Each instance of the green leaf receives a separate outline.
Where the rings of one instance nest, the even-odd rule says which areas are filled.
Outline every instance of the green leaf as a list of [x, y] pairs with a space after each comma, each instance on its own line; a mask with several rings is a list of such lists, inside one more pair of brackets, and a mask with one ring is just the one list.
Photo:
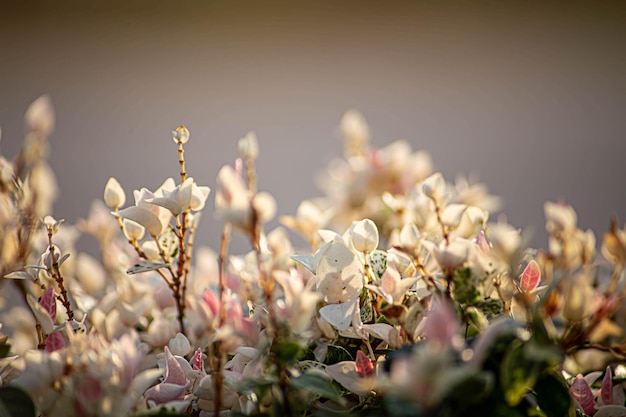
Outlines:
[[260, 388], [269, 388], [274, 384], [278, 382], [278, 378], [273, 375], [265, 375], [259, 377], [246, 379], [240, 383], [234, 385], [233, 388], [238, 392], [245, 394], [252, 392], [256, 392]]
[[490, 319], [502, 313], [503, 309], [503, 304], [501, 300], [497, 299], [488, 299], [479, 301], [476, 305], [485, 315], [489, 319]]
[[454, 271], [452, 279], [452, 296], [454, 300], [461, 304], [472, 305], [476, 304], [480, 300], [481, 294], [479, 289], [480, 287], [480, 281], [477, 276], [473, 274], [470, 268], [465, 268], [463, 269], [458, 269]]
[[308, 373], [305, 373], [295, 378], [292, 378], [289, 382], [290, 386], [298, 390], [302, 390], [314, 393], [324, 398], [331, 399], [337, 399], [340, 397], [340, 393], [331, 381], [320, 376]]
[[11, 345], [9, 344], [0, 344], [0, 358], [2, 358], [6, 357], [10, 353]]
[[291, 340], [285, 340], [287, 341], [282, 341], [277, 344], [274, 350], [277, 360], [283, 365], [290, 365], [296, 362], [297, 360], [302, 358], [306, 353], [306, 346], [300, 342]]
[[520, 403], [525, 394], [529, 392], [534, 386], [541, 372], [541, 368], [537, 363], [529, 362], [524, 354], [524, 347], [520, 341], [516, 341], [511, 344], [511, 349], [504, 356], [501, 368], [501, 382], [506, 402], [510, 406], [515, 406]]
[[328, 365], [332, 365], [344, 361], [353, 361], [354, 359], [353, 357], [344, 347], [332, 345], [328, 345], [327, 352], [325, 363]]
[[568, 387], [562, 377], [554, 373], [550, 372], [543, 375], [538, 379], [534, 389], [537, 402], [542, 411], [544, 411], [548, 417], [575, 416], [575, 410], [573, 402], [569, 393]]
[[10, 386], [6, 386], [1, 388], [0, 389], [0, 417], [35, 417], [35, 406], [32, 400], [26, 392], [16, 387]]

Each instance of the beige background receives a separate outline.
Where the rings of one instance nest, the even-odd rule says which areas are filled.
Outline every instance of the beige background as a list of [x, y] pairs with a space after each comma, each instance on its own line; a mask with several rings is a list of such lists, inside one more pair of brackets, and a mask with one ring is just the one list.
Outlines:
[[[27, 104], [43, 92], [52, 95], [58, 117], [51, 158], [62, 190], [54, 215], [72, 220], [87, 214], [92, 199], [100, 197], [107, 178], [114, 174], [128, 191], [144, 186], [153, 189], [168, 176], [177, 174], [177, 157], [169, 132], [182, 122], [193, 134], [187, 150], [189, 172], [201, 183], [213, 187], [218, 169], [235, 158], [237, 138], [255, 129], [261, 142], [260, 187], [275, 194], [282, 214], [293, 213], [300, 199], [319, 195], [312, 179], [342, 147], [334, 131], [344, 111], [355, 106], [367, 115], [376, 144], [381, 146], [401, 137], [410, 140], [414, 148], [430, 150], [436, 165], [450, 179], [458, 172], [476, 172], [505, 203], [504, 210], [513, 225], [535, 229], [535, 244], [544, 245], [542, 201], [561, 198], [577, 208], [581, 226], [605, 231], [611, 213], [626, 218], [626, 135], [626, 17], [623, 3], [526, 4], [507, 2], [442, 3], [437, 2], [291, 1], [278, 3], [223, 1], [192, 2], [122, 1], [33, 3], [3, 1], [0, 5], [0, 124], [3, 130], [2, 153], [14, 155], [24, 133], [20, 119]], [[220, 224], [212, 219], [212, 206], [205, 216], [199, 241], [217, 247]]]

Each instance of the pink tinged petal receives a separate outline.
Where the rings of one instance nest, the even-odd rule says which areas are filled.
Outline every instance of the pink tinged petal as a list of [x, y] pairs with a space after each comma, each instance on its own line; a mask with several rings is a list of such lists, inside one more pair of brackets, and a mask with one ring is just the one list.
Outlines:
[[172, 401], [181, 399], [184, 397], [184, 393], [186, 389], [186, 385], [181, 385], [164, 382], [153, 387], [146, 391], [145, 395], [146, 399], [154, 401], [157, 404], [163, 404]]
[[607, 365], [601, 388], [601, 397], [603, 405], [609, 405], [613, 403], [613, 394], [612, 396], [613, 387], [612, 372], [609, 366]]
[[187, 382], [184, 372], [180, 364], [173, 354], [172, 354], [167, 346], [165, 347], [166, 365], [166, 373], [165, 378], [163, 382], [166, 383], [179, 385], [186, 386]]
[[326, 372], [332, 379], [336, 381], [344, 387], [354, 393], [363, 396], [368, 394], [372, 389], [361, 383], [363, 380], [356, 371], [355, 362], [351, 361], [343, 361], [326, 367]]
[[211, 291], [207, 289], [203, 292], [202, 299], [208, 306], [215, 317], [219, 312], [220, 306], [220, 302], [215, 294]]
[[541, 274], [539, 266], [535, 260], [531, 260], [525, 268], [521, 276], [520, 281], [520, 287], [522, 291], [529, 292], [537, 288], [541, 278]]
[[383, 275], [381, 279], [381, 285], [382, 289], [385, 293], [390, 295], [394, 293], [397, 283], [400, 279], [399, 273], [393, 268], [387, 268]]
[[371, 377], [374, 372], [374, 368], [372, 363], [368, 357], [360, 350], [356, 352], [357, 354], [355, 362], [357, 374], [362, 378]]
[[90, 403], [95, 404], [100, 398], [103, 392], [102, 386], [100, 381], [96, 378], [92, 376], [88, 376], [82, 379], [79, 389], [80, 398], [89, 404]]
[[449, 345], [454, 337], [458, 333], [460, 326], [456, 312], [449, 302], [439, 299], [434, 301], [430, 313], [426, 318], [426, 322], [424, 328], [424, 333], [429, 340], [438, 342], [443, 345]]
[[38, 302], [31, 294], [27, 294], [27, 302], [36, 318], [40, 323], [45, 334], [49, 334], [53, 332], [54, 328], [54, 324], [49, 314]]
[[52, 352], [61, 349], [65, 347], [65, 341], [62, 335], [58, 330], [49, 334], [47, 339], [45, 348], [46, 352]]
[[483, 253], [488, 255], [490, 252], [490, 248], [488, 243], [486, 239], [484, 231], [480, 231], [480, 232], [476, 238], [476, 240], [475, 238], [476, 243]]
[[40, 300], [40, 305], [47, 311], [51, 318], [53, 322], [56, 320], [56, 298], [54, 292], [54, 288], [50, 285], [45, 291]]
[[199, 371], [203, 374], [205, 373], [203, 356], [202, 352], [200, 348], [198, 348], [194, 354], [193, 358], [192, 359], [192, 368], [195, 370]]
[[582, 408], [585, 414], [589, 415], [593, 414], [594, 410], [594, 401], [593, 394], [589, 385], [585, 380], [581, 374], [578, 374], [575, 379], [570, 388], [570, 392], [574, 398]]

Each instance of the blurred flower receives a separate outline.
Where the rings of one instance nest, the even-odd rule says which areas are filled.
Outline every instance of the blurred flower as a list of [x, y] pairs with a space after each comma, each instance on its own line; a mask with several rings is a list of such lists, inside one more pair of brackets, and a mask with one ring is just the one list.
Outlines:
[[229, 222], [243, 229], [248, 229], [252, 226], [253, 216], [253, 209], [256, 220], [261, 223], [266, 223], [274, 216], [276, 209], [276, 204], [274, 198], [268, 193], [263, 192], [255, 195], [251, 198], [250, 193], [240, 175], [236, 173], [232, 167], [227, 165], [221, 168], [218, 174], [217, 181], [217, 188], [215, 202], [216, 217], [224, 221]]
[[55, 122], [55, 115], [53, 106], [50, 97], [46, 95], [43, 95], [33, 101], [26, 111], [24, 118], [27, 128], [44, 136], [48, 136], [54, 128]]
[[254, 160], [258, 158], [259, 152], [259, 146], [257, 138], [254, 132], [249, 132], [246, 136], [240, 139], [238, 143], [238, 147], [239, 153], [241, 158]]

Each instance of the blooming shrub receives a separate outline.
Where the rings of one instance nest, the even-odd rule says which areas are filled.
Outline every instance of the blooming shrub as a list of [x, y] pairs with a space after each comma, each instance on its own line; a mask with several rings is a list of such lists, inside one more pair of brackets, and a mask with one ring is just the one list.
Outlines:
[[[345, 154], [328, 168], [322, 198], [302, 201], [294, 215], [279, 218], [283, 226], [266, 231], [277, 210], [273, 196], [257, 189], [256, 161], [260, 156], [258, 140], [252, 132], [239, 141], [239, 159], [220, 170], [214, 188], [215, 216], [224, 223], [217, 253], [193, 245], [201, 213], [207, 209], [211, 190], [188, 176], [184, 150], [193, 144], [187, 129], [181, 125], [171, 134], [178, 153], [180, 179], [167, 178], [157, 190], [134, 190], [132, 203], [115, 177], [104, 186], [103, 202], [95, 202], [87, 218], [72, 226], [49, 216], [55, 192], [54, 174], [46, 162], [47, 140], [55, 121], [48, 98], [42, 97], [29, 106], [25, 118], [28, 132], [21, 152], [11, 161], [0, 156], [0, 262], [3, 290], [2, 330], [8, 334], [0, 339], [0, 416], [143, 416], [147, 415], [236, 416], [454, 416], [461, 415], [540, 416], [593, 415], [597, 417], [625, 416], [626, 311], [622, 302], [625, 294], [626, 234], [614, 220], [601, 242], [601, 256], [597, 254], [594, 233], [578, 229], [575, 209], [560, 203], [545, 203], [548, 250], [529, 250], [519, 230], [504, 222], [488, 222], [499, 201], [483, 186], [460, 178], [449, 184], [424, 152], [415, 152], [401, 140], [379, 149], [370, 144], [368, 127], [360, 114], [351, 110], [342, 118]], [[73, 248], [79, 232], [94, 236], [100, 244], [100, 260]], [[230, 255], [229, 241], [236, 232], [250, 241], [250, 253]], [[309, 247], [293, 249], [287, 229], [302, 235]]]

